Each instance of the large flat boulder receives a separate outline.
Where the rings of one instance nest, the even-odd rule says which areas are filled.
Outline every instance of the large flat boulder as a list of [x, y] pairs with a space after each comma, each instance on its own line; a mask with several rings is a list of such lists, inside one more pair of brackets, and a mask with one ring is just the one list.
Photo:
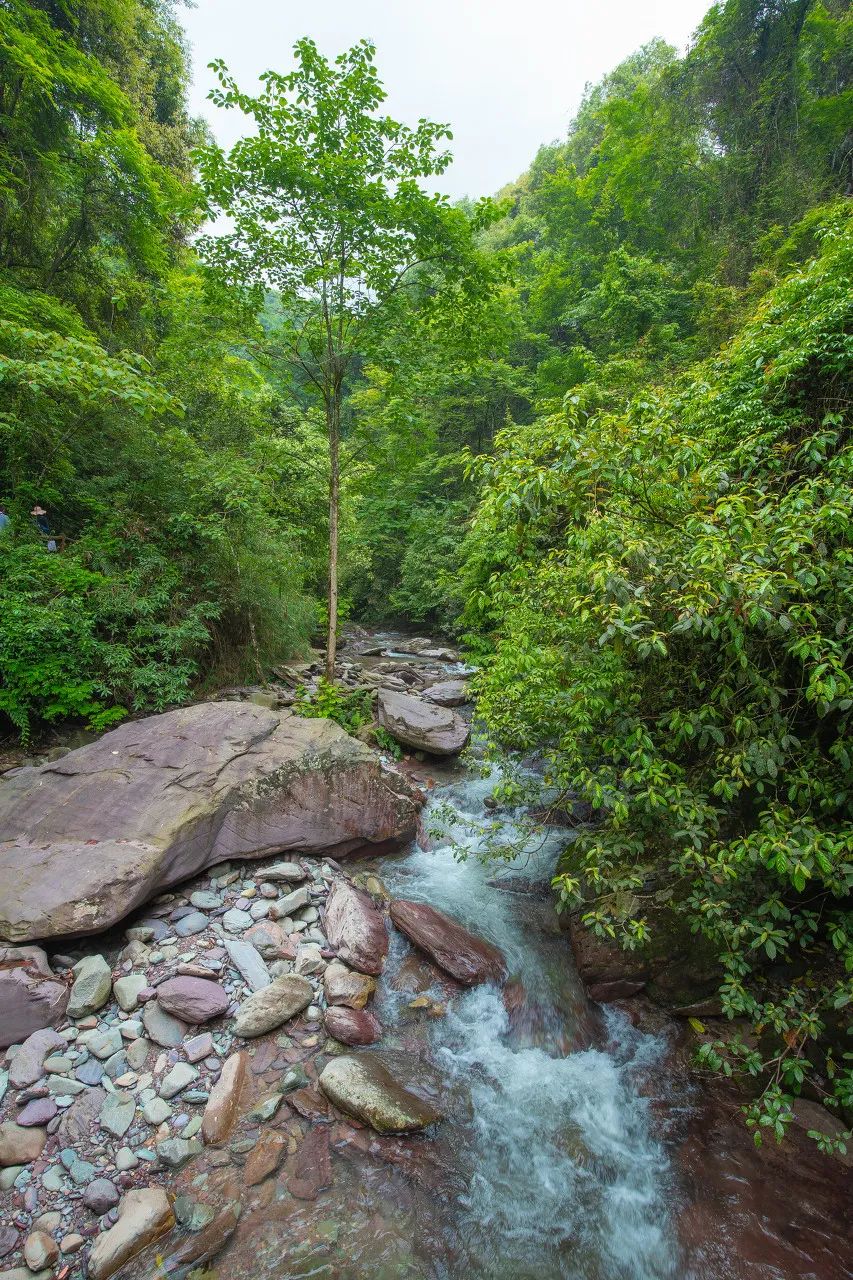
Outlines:
[[446, 914], [424, 903], [399, 899], [392, 902], [390, 912], [392, 923], [438, 965], [458, 981], [467, 986], [489, 981], [500, 982], [505, 976], [506, 970], [503, 955], [495, 946], [476, 936]]
[[379, 690], [377, 715], [380, 724], [398, 741], [415, 749], [439, 756], [457, 755], [466, 745], [470, 736], [470, 727], [453, 709], [426, 702], [420, 697], [390, 689], [384, 688]]
[[408, 838], [415, 831], [420, 797], [401, 775], [382, 766], [377, 755], [330, 720], [300, 718], [246, 703], [210, 702], [125, 724], [97, 741], [41, 767], [21, 769], [0, 779], [0, 940], [15, 942], [94, 933], [112, 926], [152, 896], [218, 862], [288, 852], [344, 854], [356, 849]]

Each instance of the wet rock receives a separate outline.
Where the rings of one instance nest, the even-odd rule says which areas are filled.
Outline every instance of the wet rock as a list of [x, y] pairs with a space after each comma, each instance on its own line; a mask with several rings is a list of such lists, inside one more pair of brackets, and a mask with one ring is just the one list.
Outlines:
[[467, 682], [459, 680], [448, 680], [439, 682], [424, 689], [421, 696], [428, 701], [443, 707], [454, 708], [463, 705], [469, 701], [469, 695]]
[[[245, 703], [224, 701], [203, 703], [128, 723], [49, 765], [18, 770], [0, 786], [0, 882], [9, 887], [0, 904], [0, 939], [16, 942], [97, 932], [112, 926], [154, 894], [230, 856], [261, 857], [273, 850], [341, 851], [405, 838], [415, 832], [419, 797], [402, 776], [384, 768], [376, 755], [329, 720], [283, 715]], [[37, 1023], [13, 1035], [22, 1039]]]
[[182, 1241], [176, 1250], [166, 1261], [165, 1272], [172, 1275], [172, 1271], [209, 1261], [219, 1253], [236, 1228], [240, 1215], [240, 1202], [232, 1202], [207, 1225], [195, 1234]]
[[213, 1220], [216, 1212], [213, 1206], [205, 1204], [186, 1195], [181, 1195], [175, 1199], [173, 1207], [177, 1220], [181, 1226], [190, 1231], [197, 1232], [209, 1225]]
[[368, 895], [345, 881], [337, 881], [329, 894], [326, 905], [326, 935], [330, 944], [338, 953], [341, 960], [360, 972], [375, 976], [382, 972], [388, 948], [388, 936], [384, 918]]
[[235, 1035], [245, 1037], [254, 1037], [272, 1030], [298, 1014], [310, 1004], [313, 994], [311, 984], [303, 977], [287, 974], [274, 980], [270, 985], [254, 993], [240, 1006], [234, 1024]]
[[0, 1048], [25, 1041], [34, 1031], [55, 1026], [65, 1015], [69, 993], [69, 986], [51, 972], [45, 952], [39, 946], [23, 947], [0, 947]]
[[243, 1179], [246, 1186], [255, 1186], [276, 1171], [287, 1151], [288, 1143], [285, 1135], [273, 1130], [269, 1130], [262, 1134], [247, 1160], [244, 1168]]
[[40, 1156], [48, 1139], [44, 1129], [22, 1127], [13, 1122], [7, 1122], [0, 1125], [0, 1167], [30, 1164]]
[[[650, 941], [635, 951], [625, 951], [617, 940], [599, 937], [582, 923], [579, 912], [570, 916], [568, 923], [570, 941], [578, 973], [590, 992], [595, 989], [594, 999], [606, 998], [600, 993], [615, 989], [608, 984], [632, 984], [657, 1005], [669, 1010], [692, 1005], [701, 1000], [717, 997], [722, 975], [715, 949], [705, 938], [690, 931], [689, 917], [667, 889], [643, 894], [642, 913], [649, 923]], [[640, 909], [638, 901], [628, 896], [619, 905], [620, 913], [629, 916]]]
[[302, 1142], [297, 1153], [293, 1172], [287, 1182], [288, 1189], [295, 1198], [314, 1201], [322, 1190], [333, 1184], [329, 1146], [329, 1134], [327, 1128], [315, 1128], [308, 1133]]
[[455, 711], [425, 701], [419, 697], [382, 687], [379, 691], [377, 714], [379, 722], [396, 740], [412, 748], [441, 756], [458, 754], [467, 744], [470, 734], [470, 727]]
[[505, 963], [501, 952], [491, 944], [471, 933], [455, 920], [427, 904], [398, 899], [391, 904], [390, 912], [392, 923], [437, 964], [459, 982], [469, 986], [487, 981], [500, 982], [506, 975]]
[[632, 981], [625, 979], [614, 980], [591, 984], [587, 990], [589, 999], [598, 1003], [607, 1003], [629, 998], [641, 992], [647, 984], [643, 981]]
[[157, 1000], [145, 1004], [143, 1015], [143, 1023], [148, 1036], [157, 1044], [165, 1048], [174, 1048], [181, 1044], [188, 1029], [187, 1025], [164, 1010]]
[[94, 1213], [101, 1215], [107, 1212], [119, 1203], [120, 1196], [118, 1191], [112, 1182], [105, 1178], [95, 1178], [85, 1189], [83, 1195], [84, 1204]]
[[169, 1013], [189, 1024], [199, 1024], [224, 1015], [229, 1003], [229, 997], [219, 983], [198, 977], [179, 976], [166, 981], [157, 988], [157, 1000], [160, 1006]]
[[156, 1149], [159, 1160], [170, 1169], [179, 1170], [195, 1156], [201, 1153], [203, 1149], [201, 1141], [195, 1139], [171, 1138], [158, 1143]]
[[271, 979], [267, 966], [255, 946], [246, 940], [226, 939], [225, 944], [229, 957], [252, 991], [257, 991], [270, 984]]
[[362, 1046], [374, 1043], [382, 1037], [382, 1027], [377, 1017], [371, 1012], [363, 1009], [359, 1010], [345, 1007], [333, 1007], [326, 1010], [324, 1024], [326, 1032], [336, 1040], [350, 1046]]
[[116, 1224], [96, 1239], [89, 1259], [88, 1274], [91, 1280], [106, 1280], [151, 1243], [172, 1228], [176, 1221], [166, 1192], [159, 1188], [146, 1188], [129, 1191], [123, 1196], [119, 1206], [119, 1216]]
[[347, 1006], [353, 1009], [363, 1009], [375, 991], [376, 987], [375, 979], [351, 969], [339, 962], [332, 962], [327, 967], [323, 976], [325, 998], [329, 1005]]
[[82, 958], [73, 968], [74, 980], [67, 1008], [67, 1015], [72, 1018], [81, 1018], [98, 1011], [109, 1000], [112, 989], [112, 976], [110, 967], [103, 956], [96, 954]]
[[440, 1113], [398, 1082], [374, 1054], [364, 1053], [357, 1056], [344, 1055], [333, 1059], [326, 1064], [319, 1078], [320, 1087], [334, 1105], [370, 1125], [379, 1133], [400, 1133], [421, 1130], [441, 1119]]
[[9, 1069], [9, 1081], [12, 1086], [19, 1089], [28, 1087], [40, 1079], [43, 1073], [43, 1065], [46, 1059], [54, 1050], [67, 1048], [67, 1041], [50, 1027], [32, 1032], [20, 1046], [11, 1061]]
[[240, 1094], [246, 1079], [247, 1067], [247, 1058], [243, 1052], [234, 1053], [225, 1061], [219, 1079], [211, 1091], [204, 1113], [202, 1124], [202, 1134], [205, 1144], [214, 1145], [222, 1142], [228, 1134], [236, 1121], [239, 1109]]
[[26, 1239], [23, 1250], [24, 1261], [31, 1271], [38, 1272], [43, 1269], [53, 1267], [59, 1258], [59, 1247], [50, 1235], [43, 1231], [33, 1231]]

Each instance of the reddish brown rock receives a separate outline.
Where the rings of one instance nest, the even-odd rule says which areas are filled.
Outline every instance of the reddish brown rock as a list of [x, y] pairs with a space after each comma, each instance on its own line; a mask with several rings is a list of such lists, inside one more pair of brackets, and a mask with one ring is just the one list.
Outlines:
[[[52, 763], [20, 770], [0, 782], [0, 939], [15, 943], [98, 932], [112, 926], [158, 892], [229, 858], [261, 858], [277, 852], [346, 853], [364, 846], [380, 847], [415, 833], [420, 800], [402, 775], [383, 766], [375, 751], [351, 737], [332, 721], [285, 715], [250, 703], [208, 702], [127, 723]], [[15, 1031], [12, 1040], [56, 1018], [51, 1004], [50, 1016]]]
[[[70, 986], [51, 972], [45, 952], [37, 946], [0, 948], [0, 1049], [24, 1041], [34, 1032], [57, 1025], [65, 1015], [70, 993]], [[3, 886], [2, 899], [12, 894], [14, 887], [27, 882], [27, 875], [14, 868], [4, 871], [0, 865], [0, 882]], [[0, 851], [0, 864], [3, 856]]]
[[388, 936], [384, 916], [377, 908], [368, 894], [356, 888], [347, 881], [341, 880], [335, 883], [327, 899], [325, 923], [326, 936], [343, 961], [359, 972], [375, 976], [382, 972], [388, 949]]
[[201, 1024], [224, 1014], [229, 1004], [229, 997], [219, 983], [208, 979], [189, 976], [179, 976], [162, 983], [157, 989], [157, 1002], [168, 1012], [190, 1024]]
[[496, 947], [471, 933], [455, 920], [427, 904], [399, 899], [391, 904], [391, 921], [417, 946], [427, 953], [432, 960], [458, 981], [468, 986], [490, 981], [499, 982], [506, 976], [504, 957]]
[[287, 1150], [288, 1141], [285, 1135], [274, 1131], [268, 1131], [262, 1134], [247, 1160], [244, 1169], [244, 1181], [247, 1186], [253, 1186], [261, 1182], [277, 1170]]
[[163, 1274], [170, 1275], [174, 1271], [198, 1263], [206, 1262], [219, 1253], [236, 1228], [239, 1220], [241, 1209], [239, 1202], [232, 1202], [206, 1226], [198, 1232], [191, 1234], [181, 1242], [177, 1249], [166, 1261], [162, 1269]]
[[381, 1038], [382, 1028], [378, 1018], [372, 1013], [366, 1010], [361, 1010], [344, 1007], [334, 1007], [327, 1009], [323, 1023], [328, 1034], [335, 1039], [350, 1046], [367, 1045], [374, 1043]]
[[327, 1128], [315, 1128], [308, 1133], [301, 1144], [297, 1153], [293, 1170], [287, 1184], [290, 1194], [299, 1199], [315, 1200], [321, 1190], [332, 1185], [332, 1176], [329, 1143], [329, 1132]]
[[320, 1123], [328, 1121], [331, 1117], [328, 1101], [320, 1092], [316, 1086], [309, 1086], [294, 1091], [288, 1094], [288, 1103], [303, 1117], [314, 1123]]
[[236, 1051], [225, 1061], [219, 1079], [212, 1089], [204, 1112], [202, 1124], [202, 1136], [207, 1145], [216, 1145], [225, 1139], [236, 1121], [239, 1111], [240, 1095], [246, 1078], [247, 1064], [246, 1054]]

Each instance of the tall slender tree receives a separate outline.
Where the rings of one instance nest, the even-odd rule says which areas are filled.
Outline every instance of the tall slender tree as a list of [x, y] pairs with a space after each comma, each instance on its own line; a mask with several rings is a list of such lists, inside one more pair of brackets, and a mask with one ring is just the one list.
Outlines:
[[241, 93], [222, 60], [210, 64], [220, 83], [210, 96], [217, 106], [241, 110], [255, 128], [227, 152], [213, 143], [198, 150], [197, 159], [210, 217], [226, 218], [228, 229], [203, 236], [199, 247], [209, 263], [231, 284], [256, 291], [279, 290], [290, 315], [288, 358], [322, 401], [328, 440], [329, 553], [326, 675], [334, 680], [338, 602], [338, 538], [344, 410], [353, 374], [379, 341], [387, 341], [389, 326], [410, 323], [412, 308], [398, 306], [402, 290], [419, 289], [418, 321], [465, 334], [476, 330], [478, 310], [494, 293], [500, 276], [494, 262], [476, 250], [476, 231], [492, 217], [495, 207], [485, 200], [470, 215], [421, 184], [445, 171], [452, 157], [443, 144], [452, 137], [447, 126], [421, 118], [413, 129], [380, 112], [385, 93], [374, 65], [375, 46], [364, 40], [329, 62], [308, 38], [295, 44], [295, 68], [288, 74], [265, 72], [259, 97]]

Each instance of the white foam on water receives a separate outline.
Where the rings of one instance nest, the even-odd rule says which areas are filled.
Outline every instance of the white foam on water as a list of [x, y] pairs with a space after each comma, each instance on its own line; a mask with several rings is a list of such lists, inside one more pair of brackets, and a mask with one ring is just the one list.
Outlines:
[[[469, 1263], [469, 1274], [511, 1280], [677, 1280], [680, 1274], [667, 1208], [670, 1173], [663, 1146], [655, 1139], [647, 1100], [638, 1092], [638, 1075], [655, 1067], [664, 1047], [656, 1038], [639, 1033], [616, 1011], [607, 1012], [608, 1052], [588, 1049], [563, 1056], [558, 1033], [566, 1030], [564, 989], [577, 983], [567, 939], [563, 973], [555, 976], [542, 940], [525, 924], [519, 896], [487, 884], [503, 865], [482, 866], [475, 858], [479, 839], [465, 829], [466, 819], [489, 817], [482, 803], [496, 781], [494, 776], [472, 779], [438, 792], [430, 807], [452, 803], [459, 820], [450, 820], [447, 837], [469, 848], [468, 860], [457, 861], [450, 843], [428, 852], [417, 848], [387, 877], [394, 894], [430, 902], [502, 948], [512, 977], [519, 977], [534, 1003], [541, 1033], [534, 1045], [513, 1034], [501, 994], [493, 985], [476, 987], [452, 1002], [445, 1017], [431, 1031], [435, 1062], [471, 1097], [473, 1145], [467, 1156], [471, 1184], [459, 1207], [459, 1232]], [[548, 880], [567, 834], [556, 832], [514, 860], [507, 873]]]

